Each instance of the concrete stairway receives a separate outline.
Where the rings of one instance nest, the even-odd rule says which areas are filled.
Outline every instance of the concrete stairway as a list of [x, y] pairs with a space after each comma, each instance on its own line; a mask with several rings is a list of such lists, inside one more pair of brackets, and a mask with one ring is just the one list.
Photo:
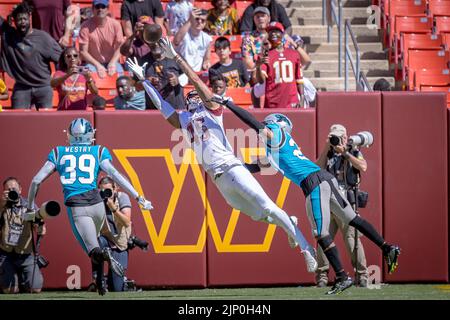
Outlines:
[[[304, 75], [310, 79], [319, 91], [339, 91], [344, 90], [344, 34], [342, 34], [342, 65], [343, 69], [342, 77], [338, 77], [338, 37], [337, 26], [333, 27], [331, 43], [327, 43], [327, 27], [322, 25], [322, 0], [278, 0], [285, 7], [293, 26], [293, 33], [301, 36], [306, 43], [305, 47], [313, 62], [308, 69], [304, 70]], [[371, 85], [380, 77], [386, 78], [394, 86], [395, 81], [387, 59], [387, 55], [383, 50], [379, 30], [369, 29], [366, 25], [367, 20], [371, 13], [366, 11], [371, 2], [369, 0], [342, 0], [344, 19], [350, 19], [353, 31], [357, 39], [361, 54], [361, 67]], [[353, 74], [349, 66], [349, 90], [355, 90], [355, 83]], [[355, 57], [353, 45], [350, 46]]]

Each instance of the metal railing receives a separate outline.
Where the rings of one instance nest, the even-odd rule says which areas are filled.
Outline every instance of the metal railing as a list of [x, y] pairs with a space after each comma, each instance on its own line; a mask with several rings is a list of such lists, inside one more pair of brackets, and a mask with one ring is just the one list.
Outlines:
[[356, 90], [359, 91], [372, 92], [373, 90], [368, 81], [363, 71], [360, 71], [359, 83], [358, 81], [356, 84]]
[[322, 25], [327, 25], [327, 42], [330, 43], [331, 41], [331, 36], [333, 24], [334, 22], [337, 26], [338, 34], [338, 76], [341, 77], [342, 75], [342, 17], [343, 19], [342, 10], [342, 4], [341, 0], [322, 0]]
[[[361, 70], [360, 69], [360, 50], [355, 36], [352, 30], [351, 25], [349, 19], [346, 19], [345, 22], [345, 78], [345, 91], [348, 91], [348, 75], [349, 63], [351, 64], [352, 70], [357, 84], [360, 83]], [[349, 46], [349, 38], [351, 38], [355, 51], [356, 58], [355, 60]]]

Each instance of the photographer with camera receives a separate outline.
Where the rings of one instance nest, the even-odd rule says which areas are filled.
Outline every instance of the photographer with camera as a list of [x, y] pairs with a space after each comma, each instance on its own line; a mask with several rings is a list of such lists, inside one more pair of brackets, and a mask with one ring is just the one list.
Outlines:
[[27, 210], [27, 200], [21, 196], [22, 189], [20, 183], [16, 177], [8, 177], [3, 183], [3, 192], [0, 198], [0, 287], [3, 292], [7, 294], [18, 293], [39, 293], [43, 285], [43, 277], [39, 267], [38, 260], [33, 252], [35, 251], [33, 235], [34, 230], [37, 230], [38, 236], [44, 235], [46, 231], [43, 222], [37, 223], [32, 223], [24, 220], [24, 216]]
[[[135, 245], [135, 238], [140, 244], [140, 240], [131, 234], [132, 230], [131, 223], [131, 202], [129, 197], [126, 193], [118, 191], [118, 188], [110, 176], [105, 176], [100, 180], [99, 185], [100, 194], [104, 202], [106, 213], [106, 219], [102, 227], [99, 238], [99, 243], [102, 248], [110, 247], [113, 258], [121, 264], [125, 273], [128, 266], [128, 249], [132, 249]], [[124, 291], [128, 289], [132, 281], [127, 281], [125, 276], [116, 275], [109, 267], [107, 281], [108, 289], [113, 292]], [[89, 291], [95, 291], [94, 287], [96, 282], [97, 273], [93, 272], [94, 281], [90, 286]], [[145, 249], [148, 244], [144, 242]]]
[[[326, 144], [317, 162], [318, 165], [329, 172], [337, 179], [338, 185], [338, 189], [342, 196], [348, 200], [351, 205], [355, 206], [355, 193], [360, 182], [360, 171], [367, 171], [367, 163], [359, 149], [359, 145], [349, 143], [346, 129], [343, 125], [337, 124], [333, 124], [330, 129]], [[368, 281], [368, 275], [367, 266], [364, 249], [360, 239], [361, 234], [353, 227], [344, 223], [334, 214], [331, 215], [329, 230], [330, 236], [334, 239], [338, 230], [341, 230], [347, 251], [351, 257], [353, 267], [356, 271], [355, 280], [355, 285], [362, 287], [367, 287]], [[316, 281], [318, 287], [325, 287], [328, 283], [329, 262], [326, 257], [321, 248], [319, 246], [318, 253], [318, 268], [316, 272]], [[367, 133], [367, 141], [361, 141], [368, 146], [373, 142], [372, 136]], [[366, 205], [363, 203], [359, 203], [359, 208]]]

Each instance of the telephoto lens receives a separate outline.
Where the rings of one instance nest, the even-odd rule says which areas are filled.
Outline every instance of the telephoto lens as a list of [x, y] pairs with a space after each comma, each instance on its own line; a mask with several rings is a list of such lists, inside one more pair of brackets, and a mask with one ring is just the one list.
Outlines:
[[331, 135], [329, 139], [330, 144], [333, 146], [338, 146], [340, 144], [341, 140], [338, 136], [334, 135]]

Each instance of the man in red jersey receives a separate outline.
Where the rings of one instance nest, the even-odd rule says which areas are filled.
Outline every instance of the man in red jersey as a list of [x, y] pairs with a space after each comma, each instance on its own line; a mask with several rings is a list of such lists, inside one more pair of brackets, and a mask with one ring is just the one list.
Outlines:
[[299, 53], [295, 50], [284, 47], [282, 41], [284, 32], [284, 28], [280, 22], [271, 22], [267, 28], [268, 35], [268, 39], [271, 49], [262, 53], [262, 57], [257, 62], [257, 81], [260, 83], [266, 82], [265, 99], [264, 108], [278, 108], [303, 107], [303, 84], [301, 68], [301, 62]]

